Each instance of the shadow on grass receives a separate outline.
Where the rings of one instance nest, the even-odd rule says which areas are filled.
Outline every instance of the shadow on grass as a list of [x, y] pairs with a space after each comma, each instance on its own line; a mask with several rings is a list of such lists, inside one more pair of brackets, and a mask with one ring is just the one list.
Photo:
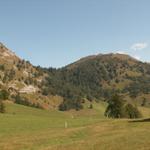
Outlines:
[[129, 121], [130, 123], [135, 122], [150, 122], [150, 118], [146, 118], [148, 119], [143, 119], [133, 120]]

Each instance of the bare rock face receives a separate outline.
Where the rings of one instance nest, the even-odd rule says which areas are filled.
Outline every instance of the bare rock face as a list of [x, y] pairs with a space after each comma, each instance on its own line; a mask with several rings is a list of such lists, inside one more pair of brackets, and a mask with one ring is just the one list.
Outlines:
[[35, 93], [39, 90], [37, 88], [32, 85], [28, 85], [30, 86], [26, 86], [19, 91], [21, 93]]
[[4, 44], [0, 42], [0, 81], [0, 85], [2, 85], [4, 89], [6, 89], [10, 91], [10, 93], [14, 93], [14, 90], [17, 94], [17, 92], [25, 94], [31, 93], [35, 93], [39, 91], [38, 86], [34, 84], [38, 82], [44, 78], [43, 76], [34, 77], [35, 74], [38, 74], [38, 70], [29, 62], [19, 58], [16, 54], [7, 48]]

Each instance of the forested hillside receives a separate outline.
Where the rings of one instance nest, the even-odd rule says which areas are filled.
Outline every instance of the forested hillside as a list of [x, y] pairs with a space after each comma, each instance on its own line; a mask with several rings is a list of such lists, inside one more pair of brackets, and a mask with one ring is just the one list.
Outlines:
[[90, 101], [95, 100], [97, 101], [102, 100], [106, 100], [112, 95], [116, 93], [123, 95], [130, 101], [136, 100], [141, 106], [144, 102], [144, 105], [149, 105], [150, 89], [150, 64], [141, 62], [127, 55], [117, 54], [108, 54], [106, 55], [98, 55], [86, 57], [74, 63], [60, 69], [49, 68], [48, 71], [49, 76], [46, 80], [45, 87], [43, 90], [43, 94], [47, 95], [50, 94], [56, 94], [60, 95], [64, 97], [64, 101], [60, 108], [60, 109], [64, 110], [72, 108], [80, 109], [82, 107], [81, 103], [86, 99]]

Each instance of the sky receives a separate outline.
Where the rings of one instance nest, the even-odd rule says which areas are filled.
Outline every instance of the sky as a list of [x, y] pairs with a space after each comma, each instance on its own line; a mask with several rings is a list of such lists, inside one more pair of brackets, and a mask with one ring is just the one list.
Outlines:
[[73, 62], [81, 58], [89, 55], [93, 55], [101, 53], [119, 53], [128, 54], [142, 61], [150, 62], [150, 0], [0, 0], [0, 41], [22, 58], [28, 60], [35, 65], [39, 65], [45, 67], [61, 67]]

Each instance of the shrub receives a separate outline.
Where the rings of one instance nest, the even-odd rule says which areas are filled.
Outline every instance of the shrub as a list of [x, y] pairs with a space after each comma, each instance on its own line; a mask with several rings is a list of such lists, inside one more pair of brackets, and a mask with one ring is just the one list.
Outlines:
[[128, 104], [126, 105], [125, 105], [124, 109], [125, 115], [126, 117], [131, 119], [132, 118], [140, 118], [141, 116], [141, 114], [136, 106], [131, 105], [133, 104]]
[[93, 105], [91, 104], [90, 103], [89, 109], [93, 109]]
[[72, 100], [64, 99], [64, 100], [59, 106], [59, 110], [62, 111], [70, 110], [71, 109], [75, 109], [77, 111], [81, 109], [83, 109], [83, 107], [80, 100]]
[[42, 106], [38, 103], [31, 103], [27, 98], [23, 97], [22, 98], [19, 94], [13, 97], [15, 99], [15, 103], [18, 104], [19, 104], [32, 107], [37, 108], [43, 109]]
[[146, 106], [147, 101], [146, 98], [143, 98], [142, 104], [141, 105], [142, 107]]
[[0, 113], [5, 113], [5, 106], [3, 102], [1, 100], [0, 102]]
[[8, 99], [9, 95], [9, 93], [5, 90], [1, 90], [0, 93], [0, 98], [1, 100], [5, 100]]

